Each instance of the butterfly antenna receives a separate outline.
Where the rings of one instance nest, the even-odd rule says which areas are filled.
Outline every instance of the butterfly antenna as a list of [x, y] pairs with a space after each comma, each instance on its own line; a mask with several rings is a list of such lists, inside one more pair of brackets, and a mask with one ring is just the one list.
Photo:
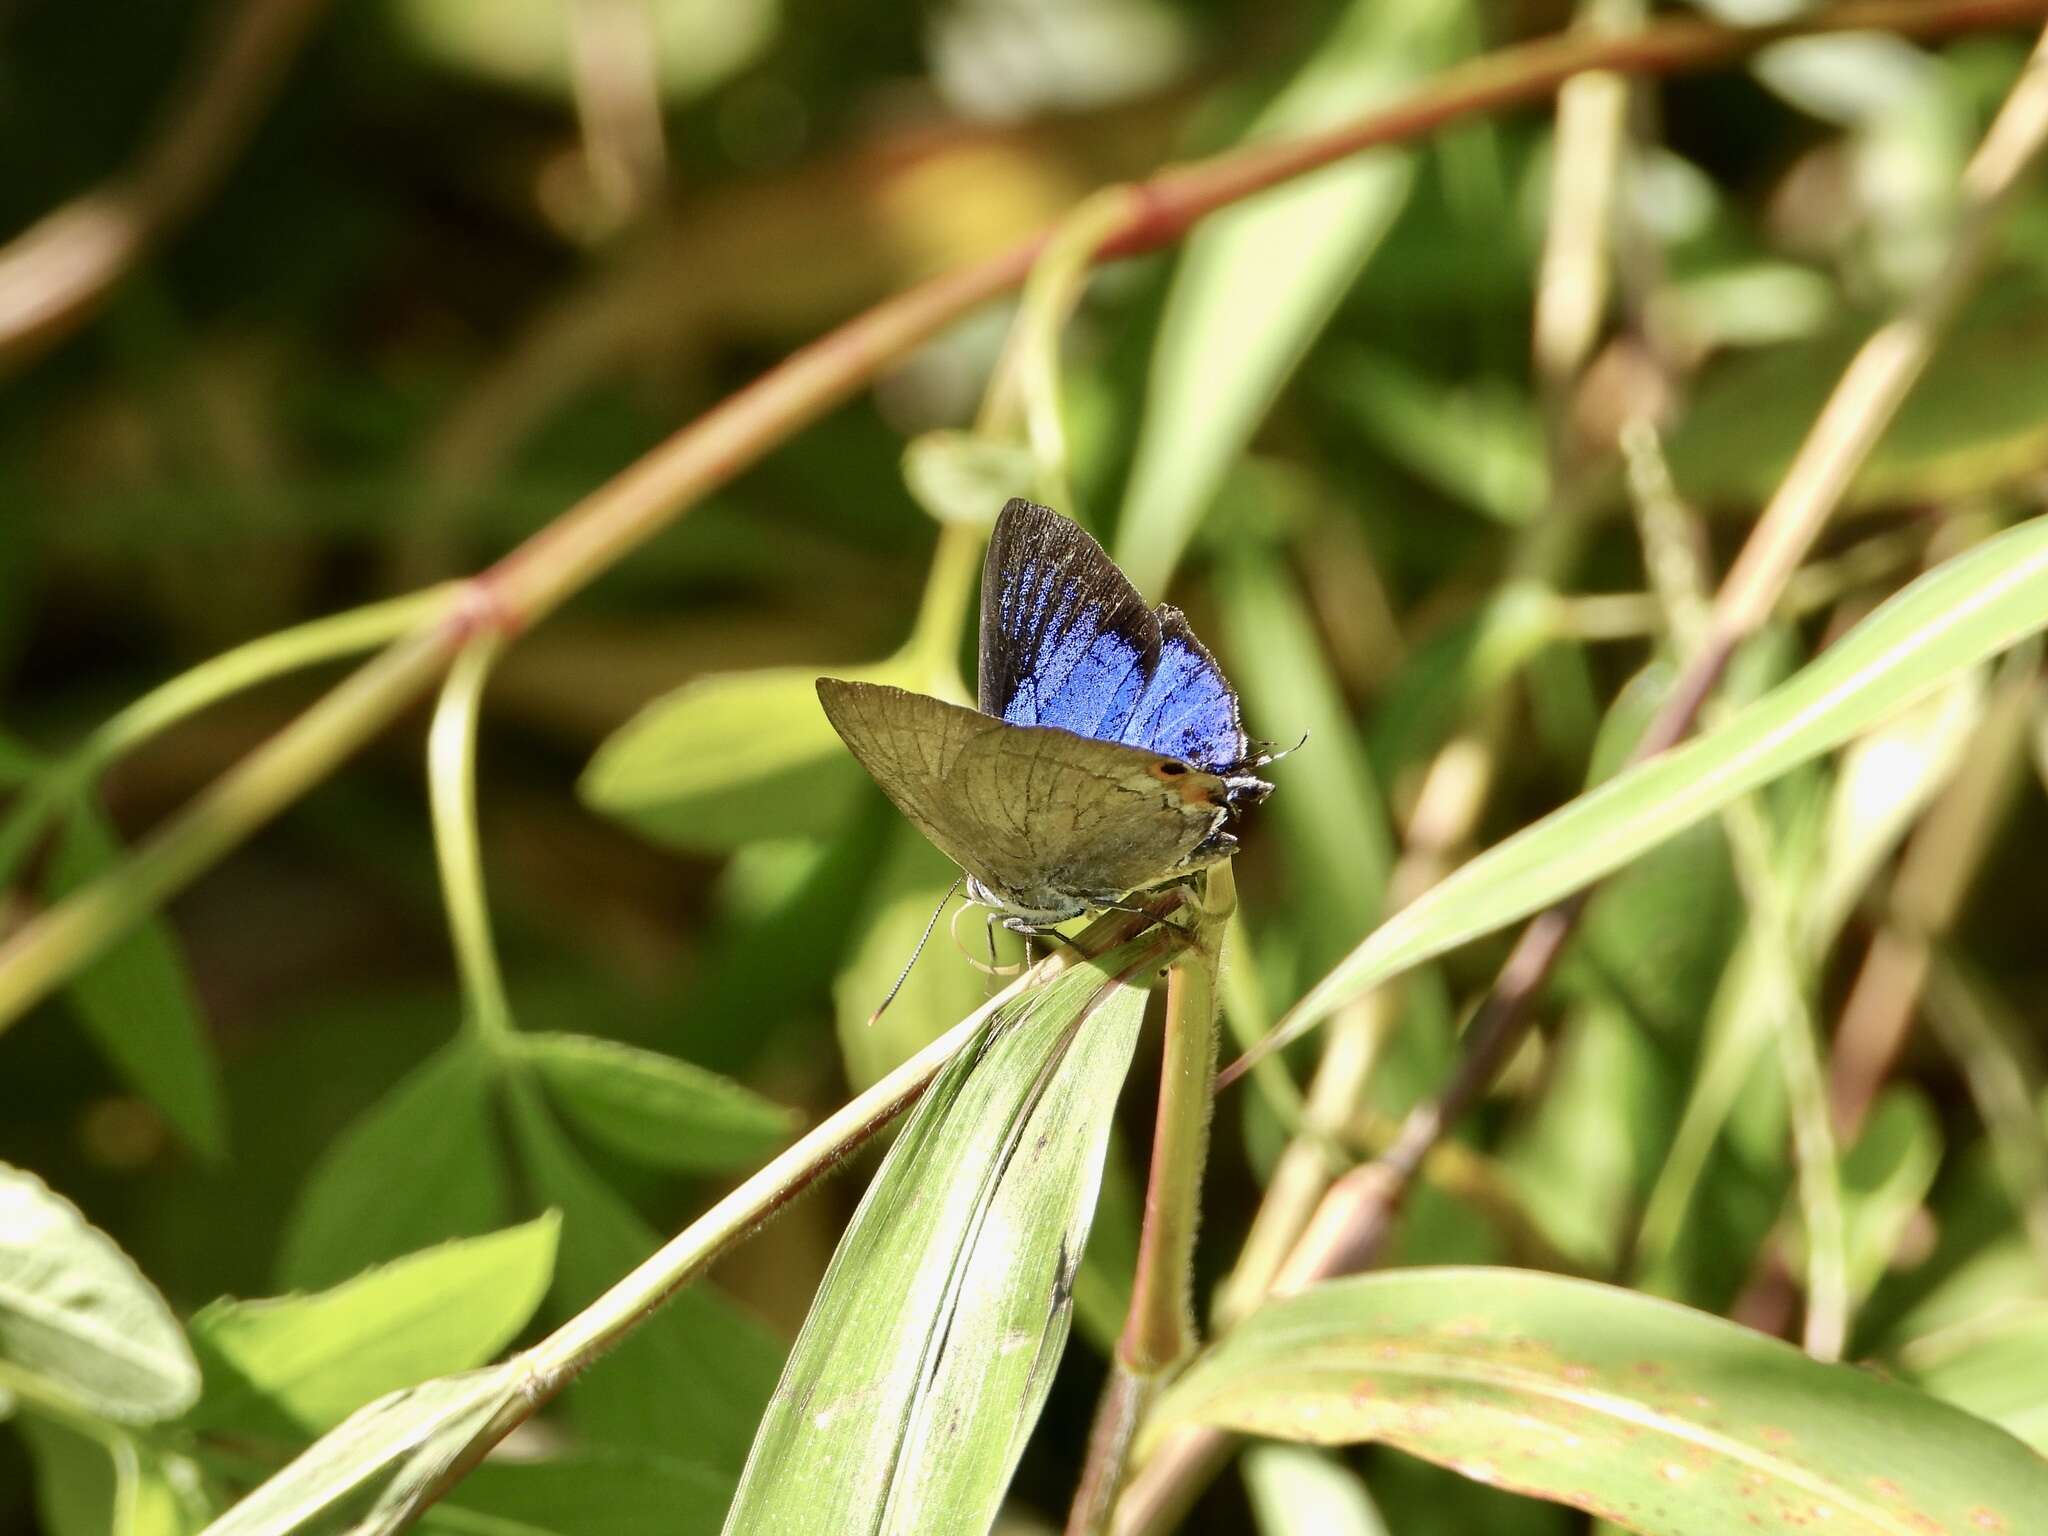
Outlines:
[[872, 1028], [900, 992], [931, 935], [944, 908], [958, 890], [964, 878], [964, 873], [950, 884], [932, 914], [912, 954], [886, 996], [869, 1017], [868, 1024]]

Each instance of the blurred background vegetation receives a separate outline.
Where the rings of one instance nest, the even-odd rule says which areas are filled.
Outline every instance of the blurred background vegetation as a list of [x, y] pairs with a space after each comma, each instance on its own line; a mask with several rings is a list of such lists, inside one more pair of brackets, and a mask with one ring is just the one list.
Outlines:
[[[1244, 138], [1339, 120], [1462, 55], [1573, 24], [1565, 0], [1463, 6], [1444, 0], [935, 0], [903, 7], [783, 0], [340, 0], [316, 14], [272, 104], [196, 213], [77, 330], [0, 375], [0, 716], [8, 740], [56, 755], [141, 692], [229, 646], [297, 621], [478, 569], [766, 365], [868, 303], [1046, 224], [1092, 187]], [[1064, 382], [1076, 506], [1155, 596], [1171, 586], [1243, 690], [1255, 733], [1310, 745], [1283, 765], [1239, 863], [1247, 933], [1229, 999], [1241, 1017], [1276, 1012], [1371, 927], [1427, 767], [1461, 735], [1477, 744], [1490, 786], [1442, 856], [1453, 860], [1570, 797], [1625, 744], [1659, 637], [1614, 446], [1626, 418], [1661, 421], [1674, 477], [1725, 562], [1862, 334], [1928, 279], [1951, 234], [1961, 166], [2026, 53], [2025, 37], [1987, 34], [1931, 47], [1866, 35], [1784, 44], [1745, 67], [1634, 90], [1596, 345], [1551, 378], [1529, 342], [1553, 183], [1547, 111], [1463, 124], [1371, 164], [1263, 254], [1215, 241], [1104, 270], [1069, 332]], [[913, 437], [971, 423], [1009, 316], [1001, 304], [958, 325], [690, 514], [507, 653], [485, 699], [479, 802], [490, 897], [519, 1024], [631, 1042], [714, 1069], [813, 1119], [982, 999], [988, 986], [941, 935], [882, 1025], [864, 1023], [951, 872], [834, 750], [783, 749], [785, 688], [698, 689], [642, 723], [675, 766], [660, 783], [584, 770], [614, 731], [685, 683], [761, 668], [840, 672], [881, 659], [911, 633], [937, 530], [901, 469]], [[320, 1160], [460, 1027], [422, 775], [422, 710], [179, 897], [162, 923], [0, 1040], [0, 1159], [34, 1170], [119, 1240], [179, 1309], [335, 1280], [378, 1253], [580, 1202], [614, 1241], [561, 1264], [558, 1317], [775, 1143], [779, 1122], [741, 1107], [711, 1152], [648, 1157], [569, 1104], [558, 1138], [482, 1172], [392, 1161], [379, 1188], [411, 1225], [326, 1252]], [[1544, 1029], [1473, 1127], [1488, 1199], [1424, 1191], [1405, 1228], [1402, 1257], [1560, 1263], [1780, 1326], [1766, 1254], [1789, 1180], [1781, 1104], [1734, 1112], [1663, 1266], [1647, 1277], [1629, 1238], [1671, 1145], [1739, 910], [1716, 832], [1649, 859], [1602, 897], [1544, 1011]], [[2000, 260], [1830, 534], [1759, 677], [1773, 675], [1926, 564], [2041, 503], [2048, 420], [2048, 197], [2015, 206]], [[0, 6], [0, 229], [15, 231], [135, 162], [236, 6], [15, 0]], [[1961, 1272], [2021, 1241], [1965, 1072], [1919, 1036], [1881, 1063], [1887, 1140], [1867, 1153], [1865, 1352]], [[2048, 816], [2019, 764], [2041, 749], [2028, 692], [1952, 920], [2008, 1081], [2030, 1086], [2048, 986], [2039, 880]], [[0, 934], [184, 801], [317, 696], [314, 675], [271, 683], [179, 725], [105, 778], [107, 825], [32, 851], [0, 908]], [[794, 1333], [861, 1183], [836, 1180], [718, 1267], [716, 1282], [758, 1320], [763, 1358]], [[1401, 1533], [1570, 1531], [1581, 1521], [1383, 1453], [1369, 1458], [1382, 1506]], [[1063, 1507], [1119, 1304], [1108, 1258], [1016, 1491], [1024, 1510]], [[1455, 1018], [1490, 978], [1505, 942], [1476, 945], [1406, 991], [1410, 1022], [1372, 1089], [1380, 1124], [1440, 1079]], [[1222, 1108], [1203, 1250], [1213, 1280], [1239, 1245], [1279, 1141], [1271, 1110], [1243, 1091]], [[1882, 920], [1883, 872], [1820, 976], [1821, 1017], [1841, 1020]], [[24, 1447], [0, 1437], [0, 1530], [37, 1529]], [[744, 1451], [762, 1371], [737, 1364], [719, 1462]], [[1133, 1160], [1114, 1157], [1098, 1246], [1130, 1242]], [[1124, 1141], [1142, 1148], [1151, 1091], [1142, 1047]], [[1220, 1487], [1197, 1528], [1243, 1529], [1243, 1494]], [[625, 1380], [638, 1340], [570, 1397]], [[2005, 1297], [2044, 1293], [2024, 1251]]]

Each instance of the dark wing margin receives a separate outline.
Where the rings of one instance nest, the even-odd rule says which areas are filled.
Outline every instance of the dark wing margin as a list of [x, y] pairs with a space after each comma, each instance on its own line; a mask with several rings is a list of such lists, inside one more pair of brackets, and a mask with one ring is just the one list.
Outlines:
[[1097, 542], [1071, 520], [1046, 507], [1013, 498], [998, 516], [984, 564], [977, 701], [982, 712], [1015, 725], [1056, 725], [1086, 736], [1112, 738], [1157, 668], [1162, 638], [1160, 620]]
[[1250, 750], [1241, 723], [1238, 697], [1214, 659], [1195, 635], [1179, 608], [1164, 604], [1156, 611], [1162, 629], [1162, 646], [1158, 662], [1117, 737], [1121, 742], [1171, 757], [1184, 758], [1212, 772], [1228, 775], [1244, 765]]

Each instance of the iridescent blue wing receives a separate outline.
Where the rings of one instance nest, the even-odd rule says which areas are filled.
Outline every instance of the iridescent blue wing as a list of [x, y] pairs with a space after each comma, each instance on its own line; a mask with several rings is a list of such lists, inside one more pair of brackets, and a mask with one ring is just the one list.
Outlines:
[[1098, 544], [1074, 522], [1047, 508], [1013, 499], [998, 517], [985, 564], [981, 629], [979, 705], [983, 712], [1017, 725], [1047, 725], [1177, 758], [1226, 774], [1244, 763], [1248, 752], [1235, 693], [1177, 608], [1150, 609]]
[[1051, 510], [1019, 499], [1006, 504], [995, 524], [984, 567], [980, 640], [978, 704], [982, 712], [1015, 725], [1050, 725], [1098, 739], [1116, 741], [1155, 672], [1161, 649], [1160, 621], [1095, 540], [1072, 521]]
[[1156, 611], [1163, 637], [1157, 663], [1119, 731], [1111, 739], [1190, 762], [1213, 771], [1227, 773], [1245, 764], [1249, 749], [1241, 724], [1238, 698], [1215, 661], [1193, 633], [1180, 609], [1164, 604]]

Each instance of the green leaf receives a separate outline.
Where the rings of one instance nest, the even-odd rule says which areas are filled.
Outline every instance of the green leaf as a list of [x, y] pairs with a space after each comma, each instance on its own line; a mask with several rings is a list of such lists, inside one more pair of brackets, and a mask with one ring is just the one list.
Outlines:
[[1040, 490], [1040, 466], [1034, 451], [1024, 444], [999, 440], [964, 431], [944, 430], [923, 433], [908, 444], [903, 455], [903, 474], [911, 496], [934, 520], [989, 527], [1006, 501], [1016, 496], [1035, 500]]
[[[595, 1441], [618, 1448], [652, 1449], [723, 1470], [736, 1470], [782, 1362], [783, 1348], [764, 1326], [701, 1281], [673, 1297], [567, 1394], [564, 1407]], [[567, 1311], [587, 1304], [651, 1254], [661, 1239], [578, 1155], [537, 1106], [521, 1105], [514, 1124], [535, 1192], [562, 1211], [563, 1235], [552, 1302]]]
[[866, 781], [819, 706], [814, 684], [822, 671], [868, 681], [903, 681], [891, 668], [836, 669], [790, 667], [700, 677], [650, 703], [602, 744], [579, 780], [578, 792], [588, 807], [629, 824], [650, 839], [686, 850], [720, 852], [758, 838], [829, 835], [846, 821]]
[[[105, 1536], [116, 1529], [117, 1483], [117, 1458], [111, 1444], [104, 1444], [59, 1421], [25, 1414], [19, 1425], [34, 1468], [37, 1513], [48, 1536]], [[132, 1445], [126, 1449], [132, 1461]]]
[[1388, 355], [1357, 351], [1338, 359], [1331, 372], [1332, 391], [1385, 453], [1422, 480], [1498, 522], [1519, 526], [1534, 517], [1543, 506], [1548, 484], [1542, 426], [1532, 401], [1498, 379], [1448, 388]]
[[1601, 877], [1764, 783], [1860, 734], [1990, 656], [2048, 624], [2048, 518], [2033, 518], [1919, 577], [1789, 680], [1702, 737], [1628, 769], [1467, 863], [1376, 930], [1295, 1006], [1276, 1032], [1295, 1030], [1394, 974], [1522, 918]]
[[[394, 0], [387, 8], [389, 20], [409, 48], [453, 72], [563, 103], [572, 98], [579, 75], [574, 6], [567, 0], [503, 0], [482, 14], [464, 0]], [[634, 62], [649, 69], [662, 101], [672, 107], [695, 99], [746, 66], [775, 40], [781, 7], [770, 0], [667, 0], [646, 10], [644, 35], [645, 57]]]
[[[1889, 500], [1952, 500], [2026, 473], [2039, 463], [2048, 428], [2048, 381], [2035, 363], [2048, 338], [2048, 295], [2035, 283], [2016, 281], [1994, 286], [1972, 300], [1860, 471], [1849, 495], [1850, 506], [1864, 506]], [[1730, 356], [1707, 371], [1668, 447], [1674, 478], [1688, 500], [1710, 503], [1760, 501], [1774, 489], [1854, 351], [1868, 334], [1868, 323], [1855, 319], [1814, 340]]]
[[1328, 1454], [1285, 1443], [1259, 1443], [1246, 1450], [1240, 1466], [1261, 1536], [1387, 1536], [1387, 1527], [1364, 1484], [1355, 1472]]
[[1878, 1099], [1855, 1144], [1841, 1160], [1850, 1296], [1856, 1303], [1869, 1296], [1893, 1260], [1907, 1226], [1927, 1196], [1941, 1161], [1942, 1137], [1934, 1111], [1922, 1094], [1908, 1086], [1893, 1086]]
[[[1118, 563], [1142, 591], [1161, 591], [1236, 457], [1399, 213], [1409, 194], [1412, 161], [1405, 151], [1387, 148], [1352, 157], [1203, 221], [1184, 247], [1153, 351], [1144, 415], [1115, 545]], [[1396, 97], [1414, 79], [1443, 62], [1468, 19], [1464, 7], [1433, 0], [1353, 0], [1321, 49], [1252, 125], [1247, 140], [1295, 136], [1359, 114]]]
[[1340, 1279], [1268, 1305], [1230, 1333], [1168, 1390], [1140, 1438], [1139, 1456], [1174, 1428], [1197, 1423], [1324, 1445], [1379, 1440], [1483, 1482], [1582, 1508], [1646, 1536], [1690, 1536], [1749, 1529], [1758, 1521], [1874, 1536], [2025, 1530], [2048, 1502], [2048, 1465], [2004, 1432], [1921, 1393], [1854, 1368], [1819, 1363], [1786, 1344], [1718, 1318], [1612, 1287], [1519, 1271], [1430, 1269]]
[[459, 1536], [516, 1536], [546, 1532], [569, 1536], [716, 1536], [733, 1491], [733, 1476], [664, 1455], [585, 1448], [541, 1461], [487, 1461], [466, 1476], [450, 1499], [428, 1510], [419, 1528]]
[[76, 1208], [26, 1171], [0, 1163], [0, 1358], [43, 1378], [82, 1407], [102, 1417], [123, 1422], [151, 1422], [178, 1415], [196, 1399], [201, 1385], [198, 1364], [165, 1301], [112, 1239], [88, 1223]]
[[833, 1533], [987, 1529], [1050, 1385], [1068, 1330], [1073, 1272], [1086, 1239], [1111, 1118], [1144, 1011], [1144, 993], [1114, 980], [1149, 944], [1143, 939], [1091, 964], [1076, 967], [997, 1013], [978, 1041], [958, 1054], [918, 1104], [843, 1237], [756, 1438], [726, 1529]]
[[31, 1414], [20, 1425], [35, 1468], [37, 1509], [47, 1536], [189, 1536], [206, 1524], [208, 1509], [197, 1468], [185, 1457], [159, 1451], [118, 1430], [93, 1439], [74, 1426]]
[[2040, 1452], [2048, 1456], [2048, 1348], [2048, 1300], [2012, 1303], [1911, 1341], [1898, 1352], [1894, 1363], [1905, 1377], [1929, 1393], [1999, 1425]]
[[1671, 1090], [1662, 1055], [1613, 1005], [1591, 1003], [1575, 1009], [1549, 1063], [1542, 1093], [1502, 1153], [1501, 1164], [1524, 1209], [1551, 1242], [1589, 1272], [1602, 1272], [1619, 1261], [1626, 1224], [1639, 1205], [1642, 1188], [1662, 1151], [1671, 1113]]
[[349, 1128], [314, 1168], [286, 1230], [279, 1269], [283, 1285], [293, 1289], [322, 1288], [340, 1282], [372, 1264], [389, 1261], [452, 1237], [476, 1235], [502, 1226], [507, 1206], [505, 1174], [495, 1147], [490, 1109], [490, 1066], [467, 1040], [460, 1040], [430, 1057]]
[[436, 1376], [472, 1369], [492, 1359], [524, 1327], [547, 1292], [554, 1266], [560, 1220], [552, 1211], [531, 1222], [483, 1237], [451, 1242], [377, 1268], [323, 1293], [253, 1301], [218, 1300], [191, 1319], [191, 1334], [206, 1366], [208, 1389], [192, 1420], [202, 1427], [248, 1427], [256, 1404], [274, 1408], [303, 1430], [319, 1433], [375, 1398]]
[[595, 1141], [628, 1158], [657, 1167], [691, 1171], [748, 1167], [786, 1141], [799, 1122], [797, 1114], [724, 1077], [683, 1061], [624, 1043], [568, 1033], [525, 1033], [515, 1039], [520, 1056], [535, 1068], [562, 1116]]
[[[138, 923], [72, 978], [66, 992], [88, 1034], [138, 1093], [159, 1109], [190, 1145], [211, 1160], [220, 1157], [226, 1145], [217, 1069], [187, 976], [168, 926], [159, 918]], [[49, 897], [54, 900], [70, 894], [115, 867], [120, 854], [118, 840], [98, 809], [82, 799], [67, 804], [49, 876]]]
[[348, 1525], [350, 1536], [376, 1536], [396, 1530], [417, 1508], [418, 1496], [465, 1451], [491, 1419], [518, 1396], [527, 1382], [522, 1367], [508, 1365], [425, 1383], [390, 1395], [358, 1410], [206, 1528], [203, 1536], [278, 1536], [315, 1526], [325, 1530], [333, 1513], [382, 1480], [371, 1514]]

